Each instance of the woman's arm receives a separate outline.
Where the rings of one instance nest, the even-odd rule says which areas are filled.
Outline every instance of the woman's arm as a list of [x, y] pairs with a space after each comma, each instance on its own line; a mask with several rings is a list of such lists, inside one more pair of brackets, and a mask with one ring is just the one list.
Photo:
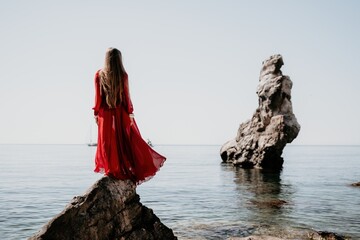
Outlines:
[[94, 111], [94, 116], [96, 119], [96, 123], [97, 121], [97, 116], [100, 109], [102, 97], [101, 98], [100, 87], [100, 79], [99, 74], [100, 70], [98, 70], [95, 75], [95, 80], [94, 78], [95, 86], [95, 104], [93, 108], [92, 108]]
[[134, 110], [130, 95], [128, 79], [128, 77], [126, 73], [124, 76], [124, 93], [126, 108], [127, 113], [132, 117], [134, 116], [133, 113]]

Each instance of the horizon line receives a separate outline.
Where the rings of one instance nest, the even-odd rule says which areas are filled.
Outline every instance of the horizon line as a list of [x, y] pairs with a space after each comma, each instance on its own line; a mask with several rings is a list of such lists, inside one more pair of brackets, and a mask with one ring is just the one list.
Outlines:
[[[154, 144], [154, 146], [221, 146], [225, 144], [220, 144], [202, 143], [161, 143], [157, 144]], [[0, 145], [83, 145], [87, 146], [88, 143], [0, 143]], [[285, 146], [360, 146], [360, 144], [289, 144]]]

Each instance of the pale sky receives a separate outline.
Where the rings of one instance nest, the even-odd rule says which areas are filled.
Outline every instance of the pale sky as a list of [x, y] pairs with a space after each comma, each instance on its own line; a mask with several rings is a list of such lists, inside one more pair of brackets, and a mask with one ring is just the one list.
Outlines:
[[149, 138], [156, 144], [222, 144], [236, 135], [240, 123], [250, 119], [258, 104], [256, 90], [262, 61], [274, 54], [282, 54], [285, 64], [281, 70], [293, 80], [292, 99], [294, 112], [302, 129], [292, 144], [360, 144], [360, 110], [359, 104], [360, 82], [360, 1], [353, 0], [295, 1], [186, 0], [172, 1], [167, 0], [109, 1], [64, 1], [17, 0], [1, 2], [0, 13], [0, 84], [0, 143], [84, 144], [90, 140], [90, 128], [95, 140], [95, 127], [92, 110], [94, 99], [94, 74], [103, 64], [105, 52], [108, 47], [116, 47], [122, 51], [125, 68], [129, 74], [130, 88], [137, 122], [144, 139]]

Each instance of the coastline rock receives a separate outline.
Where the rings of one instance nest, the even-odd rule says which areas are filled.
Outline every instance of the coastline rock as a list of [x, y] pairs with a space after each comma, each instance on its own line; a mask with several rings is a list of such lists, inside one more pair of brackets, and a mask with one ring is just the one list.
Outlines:
[[161, 223], [158, 217], [154, 214], [152, 210], [144, 206], [140, 202], [140, 198], [136, 191], [136, 187], [134, 183], [129, 180], [121, 181], [108, 177], [104, 177], [98, 181], [82, 196], [75, 197], [65, 208], [62, 212], [51, 220], [37, 233], [28, 240], [40, 240], [51, 239], [66, 240], [70, 239], [85, 240], [90, 239], [97, 240], [108, 239], [131, 240], [141, 239], [150, 240], [160, 239], [167, 240], [177, 239], [171, 230]]
[[226, 239], [228, 240], [291, 240], [296, 239], [296, 240], [300, 239], [317, 240], [346, 240], [351, 239], [351, 238], [344, 236], [342, 236], [332, 232], [322, 231], [312, 231], [307, 233], [307, 235], [301, 235], [294, 237], [295, 236], [281, 237], [277, 237], [265, 235], [253, 235], [246, 237], [232, 237]]
[[230, 163], [246, 168], [257, 167], [255, 168], [281, 169], [283, 162], [282, 153], [284, 148], [287, 143], [291, 143], [297, 136], [300, 130], [300, 126], [292, 110], [291, 95], [292, 82], [288, 76], [284, 76], [280, 69], [284, 63], [281, 55], [274, 55], [264, 61], [260, 74], [259, 84], [257, 88], [257, 94], [259, 98], [259, 105], [251, 119], [241, 124], [238, 130], [236, 138], [225, 143], [220, 150], [220, 154], [223, 162]]
[[311, 232], [308, 234], [308, 238], [311, 240], [342, 240], [351, 239], [344, 236], [342, 236], [332, 232], [322, 231], [313, 231], [315, 232]]

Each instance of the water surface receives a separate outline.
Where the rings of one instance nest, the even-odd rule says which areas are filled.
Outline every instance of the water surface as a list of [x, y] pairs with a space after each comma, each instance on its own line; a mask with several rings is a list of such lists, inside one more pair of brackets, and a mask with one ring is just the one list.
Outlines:
[[[138, 187], [138, 191], [143, 204], [151, 208], [164, 224], [173, 229], [179, 239], [225, 239], [231, 236], [247, 236], [251, 234], [269, 234], [275, 236], [302, 239], [310, 229], [330, 231], [360, 239], [360, 188], [350, 187], [351, 183], [360, 181], [359, 163], [360, 159], [360, 146], [286, 146], [283, 156], [285, 160], [282, 172], [265, 172], [258, 170], [246, 170], [227, 165], [220, 164], [219, 146], [165, 146], [154, 146], [157, 151], [167, 156], [168, 160], [156, 177]], [[93, 159], [95, 148], [79, 145], [0, 145], [1, 180], [0, 185], [0, 231], [1, 239], [25, 239], [33, 234], [55, 215], [62, 211], [66, 204], [75, 196], [83, 194], [101, 175], [93, 173]]]

